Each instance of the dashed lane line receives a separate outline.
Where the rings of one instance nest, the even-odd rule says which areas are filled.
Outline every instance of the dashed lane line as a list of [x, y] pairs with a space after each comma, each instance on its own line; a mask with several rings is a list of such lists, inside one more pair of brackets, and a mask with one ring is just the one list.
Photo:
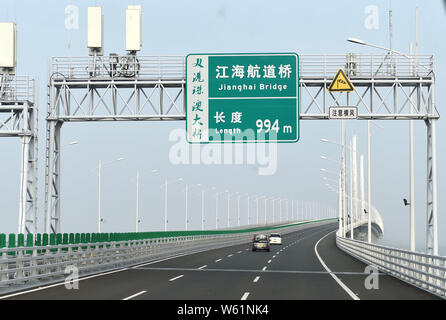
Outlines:
[[169, 280], [170, 282], [171, 280], [171, 282], [183, 277], [185, 275], [182, 275], [175, 277]]
[[142, 291], [135, 294], [130, 296], [123, 299], [121, 300], [129, 300], [133, 298], [143, 294], [147, 292], [148, 291]]

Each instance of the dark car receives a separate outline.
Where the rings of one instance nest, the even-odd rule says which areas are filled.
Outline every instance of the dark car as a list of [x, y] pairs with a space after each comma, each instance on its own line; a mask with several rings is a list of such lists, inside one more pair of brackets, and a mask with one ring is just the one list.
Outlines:
[[252, 247], [252, 251], [263, 250], [270, 251], [270, 247], [269, 240], [268, 236], [263, 234], [256, 234], [258, 235], [254, 235], [253, 240]]

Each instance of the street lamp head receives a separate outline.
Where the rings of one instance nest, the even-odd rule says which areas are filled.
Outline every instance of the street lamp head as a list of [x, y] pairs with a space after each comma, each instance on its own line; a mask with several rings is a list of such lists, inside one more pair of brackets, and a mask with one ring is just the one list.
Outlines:
[[323, 142], [329, 142], [329, 140], [324, 138], [321, 138], [320, 141]]
[[320, 158], [322, 159], [327, 160], [329, 159], [325, 156], [321, 155]]
[[321, 168], [320, 171], [324, 172], [328, 171], [324, 168]]
[[160, 172], [156, 169], [155, 169], [150, 172], [154, 173], [158, 173]]
[[118, 158], [116, 161], [126, 160], [125, 159], [124, 157], [123, 157]]
[[366, 45], [366, 42], [362, 40], [355, 38], [348, 38], [347, 41], [357, 44], [364, 45]]

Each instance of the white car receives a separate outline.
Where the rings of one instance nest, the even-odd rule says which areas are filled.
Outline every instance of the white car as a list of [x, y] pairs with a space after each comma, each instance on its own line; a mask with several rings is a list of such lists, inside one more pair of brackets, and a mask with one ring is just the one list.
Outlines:
[[271, 234], [269, 238], [270, 240], [270, 244], [273, 245], [273, 244], [276, 245], [276, 244], [278, 245], [282, 245], [282, 239], [281, 235], [277, 233], [272, 233], [274, 234]]

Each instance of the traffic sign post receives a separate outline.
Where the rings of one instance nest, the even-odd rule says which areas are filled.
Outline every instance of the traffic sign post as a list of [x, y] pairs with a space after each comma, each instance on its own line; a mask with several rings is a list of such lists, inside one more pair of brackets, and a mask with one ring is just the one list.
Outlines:
[[193, 143], [226, 142], [297, 142], [299, 138], [299, 59], [297, 54], [292, 53], [284, 54], [191, 54], [186, 57], [186, 119], [187, 141]]

